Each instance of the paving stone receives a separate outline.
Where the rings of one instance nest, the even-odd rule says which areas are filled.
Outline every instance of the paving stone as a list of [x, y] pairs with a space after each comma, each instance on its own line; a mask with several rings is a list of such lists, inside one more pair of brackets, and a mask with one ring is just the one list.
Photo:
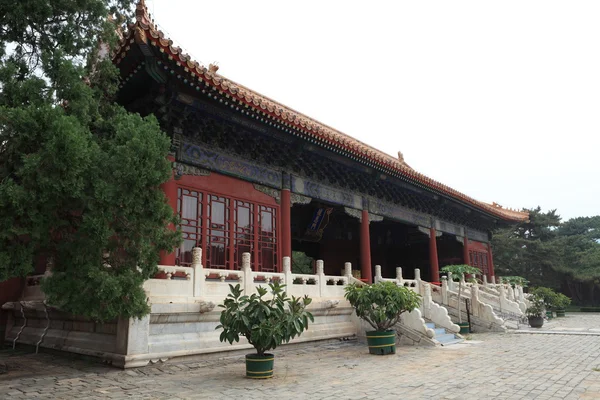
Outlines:
[[[269, 380], [246, 380], [243, 356], [225, 356], [218, 359], [150, 365], [144, 368], [125, 371], [55, 355], [0, 352], [0, 362], [7, 365], [8, 372], [0, 377], [0, 395], [15, 400], [36, 398], [53, 400], [62, 399], [229, 399], [341, 399], [454, 399], [465, 398], [562, 400], [600, 398], [600, 373], [591, 370], [600, 366], [600, 341], [597, 336], [558, 334], [472, 334], [475, 343], [466, 346], [439, 348], [398, 347], [397, 354], [383, 357], [369, 355], [365, 345], [354, 342], [311, 344], [289, 349], [284, 346], [276, 349], [275, 376]], [[600, 327], [600, 315], [595, 317], [587, 315], [579, 322]], [[577, 316], [568, 317], [557, 326], [577, 328]]]

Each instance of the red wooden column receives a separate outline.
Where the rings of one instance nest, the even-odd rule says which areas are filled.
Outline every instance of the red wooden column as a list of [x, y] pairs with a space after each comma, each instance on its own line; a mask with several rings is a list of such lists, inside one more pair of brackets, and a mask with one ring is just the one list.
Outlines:
[[[174, 171], [172, 170], [170, 179], [166, 182], [161, 185], [161, 188], [164, 192], [167, 198], [167, 201], [174, 211], [177, 212], [177, 208], [178, 196], [177, 186], [176, 182], [174, 178]], [[168, 253], [164, 251], [160, 251], [160, 259], [159, 264], [162, 265], [169, 265], [167, 266], [175, 265], [176, 257], [174, 249], [172, 252]], [[171, 163], [175, 161], [175, 158], [172, 156], [168, 156], [168, 158]], [[169, 224], [169, 229], [175, 230], [176, 228], [173, 224]]]
[[433, 226], [430, 229], [429, 249], [430, 261], [430, 276], [431, 282], [439, 282], [440, 277], [439, 274], [439, 268], [437, 248], [436, 237], [436, 230]]
[[284, 188], [281, 192], [281, 223], [282, 257], [292, 257], [291, 234], [291, 196], [290, 189], [286, 189]]
[[470, 265], [470, 261], [468, 245], [468, 238], [465, 230], [465, 233], [463, 241], [463, 254], [464, 264], [469, 265]]
[[368, 210], [362, 210], [361, 222], [360, 235], [360, 245], [361, 267], [361, 278], [368, 280], [368, 283], [372, 283], [372, 274], [371, 259], [370, 242], [369, 217]]
[[487, 245], [488, 249], [488, 253], [487, 254], [488, 258], [488, 262], [489, 274], [488, 278], [491, 282], [491, 277], [496, 275], [495, 274], [494, 270], [493, 257], [491, 243], [488, 243]]

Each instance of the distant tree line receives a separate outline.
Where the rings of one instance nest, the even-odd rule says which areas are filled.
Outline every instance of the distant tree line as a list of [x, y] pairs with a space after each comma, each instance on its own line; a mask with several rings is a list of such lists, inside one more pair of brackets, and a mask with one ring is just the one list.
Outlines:
[[521, 276], [530, 281], [530, 286], [546, 286], [562, 291], [573, 299], [574, 303], [582, 305], [596, 305], [600, 303], [600, 246], [600, 216], [573, 218], [563, 222], [555, 209], [545, 212], [538, 208], [527, 210], [530, 214], [530, 220], [507, 228], [498, 229], [494, 234], [492, 242], [496, 275], [501, 276], [514, 275]]

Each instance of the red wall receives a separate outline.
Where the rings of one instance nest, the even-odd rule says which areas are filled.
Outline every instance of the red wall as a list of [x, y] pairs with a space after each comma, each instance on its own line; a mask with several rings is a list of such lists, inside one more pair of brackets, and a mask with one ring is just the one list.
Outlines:
[[175, 182], [177, 186], [184, 186], [190, 188], [203, 189], [218, 194], [235, 197], [251, 201], [279, 207], [274, 198], [255, 189], [253, 184], [239, 179], [211, 172], [209, 176], [199, 176], [185, 175]]
[[472, 251], [485, 252], [487, 255], [488, 250], [487, 243], [483, 243], [475, 241], [469, 240], [469, 244], [468, 247], [470, 251]]
[[[491, 275], [493, 275], [493, 265], [491, 268], [489, 261], [489, 253], [488, 244], [480, 242], [474, 241], [469, 240], [468, 250], [471, 252], [483, 253], [485, 258], [484, 262], [484, 266], [478, 265], [478, 266], [487, 276], [488, 280], [491, 279]], [[469, 264], [473, 264], [470, 261]]]
[[[254, 188], [254, 184], [249, 182], [232, 177], [212, 172], [207, 176], [183, 175], [180, 179], [176, 180], [172, 179], [162, 187], [172, 208], [176, 210], [177, 204], [177, 189], [181, 187], [214, 193], [214, 194], [237, 198], [242, 200], [274, 207], [276, 210], [276, 222], [277, 254], [281, 255], [281, 213], [280, 206], [274, 198]], [[166, 265], [175, 265], [175, 253], [171, 253], [166, 255], [161, 254], [161, 264]], [[281, 268], [281, 260], [278, 267]]]

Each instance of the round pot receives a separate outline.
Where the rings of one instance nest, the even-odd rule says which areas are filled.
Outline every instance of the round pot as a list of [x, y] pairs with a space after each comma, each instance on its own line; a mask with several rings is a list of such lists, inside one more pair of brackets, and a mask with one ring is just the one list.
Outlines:
[[266, 353], [262, 356], [255, 354], [249, 354], [245, 356], [246, 360], [246, 377], [254, 379], [264, 379], [273, 377], [274, 355], [272, 354]]
[[460, 329], [459, 333], [462, 334], [466, 334], [470, 333], [469, 323], [468, 322], [465, 322], [461, 323], [456, 323], [459, 325]]
[[559, 317], [565, 317], [565, 310], [563, 309], [556, 309], [555, 312], [556, 312], [556, 316]]
[[541, 328], [543, 325], [543, 321], [544, 323], [543, 317], [539, 316], [530, 316], [529, 318], [528, 316], [529, 325], [534, 328]]
[[370, 354], [382, 355], [395, 354], [396, 332], [392, 330], [386, 331], [372, 331], [366, 332], [366, 335]]

